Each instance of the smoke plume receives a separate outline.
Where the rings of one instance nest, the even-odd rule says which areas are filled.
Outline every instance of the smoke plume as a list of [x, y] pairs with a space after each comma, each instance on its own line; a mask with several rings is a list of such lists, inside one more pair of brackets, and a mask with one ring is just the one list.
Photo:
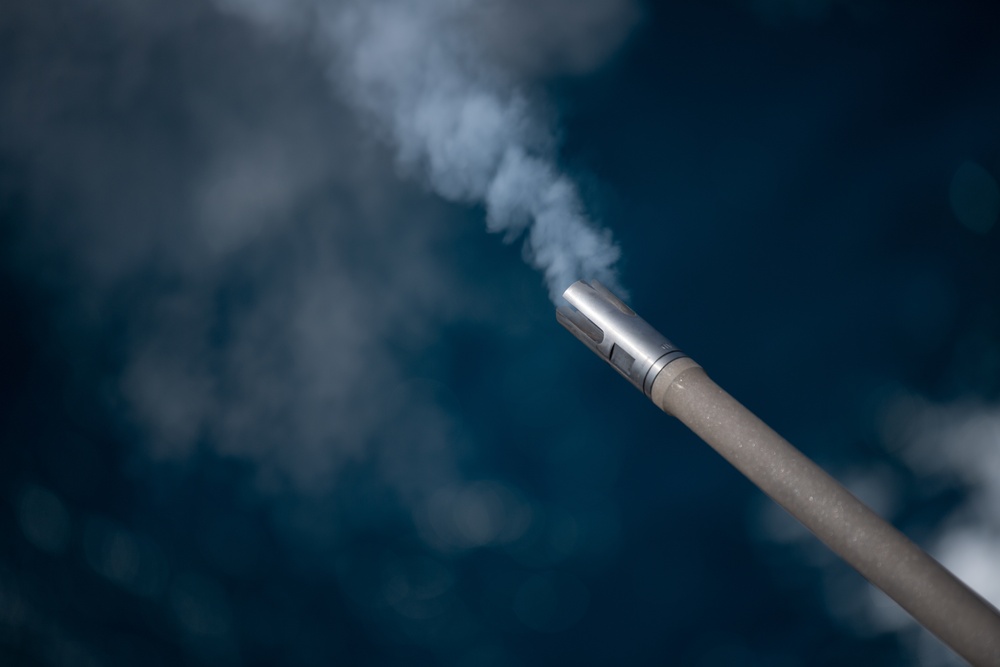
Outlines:
[[[258, 0], [220, 0], [223, 6], [283, 31], [303, 29], [305, 16], [312, 17], [310, 32], [330, 58], [330, 74], [336, 87], [373, 130], [394, 148], [399, 168], [449, 201], [484, 207], [488, 229], [511, 241], [523, 238], [525, 259], [544, 274], [553, 301], [576, 279], [596, 279], [618, 288], [614, 268], [620, 253], [609, 232], [596, 226], [586, 215], [576, 185], [556, 167], [556, 137], [519, 84], [518, 78], [551, 67], [575, 69], [588, 65], [607, 52], [635, 20], [635, 8], [627, 2], [596, 0], [580, 3], [555, 2], [538, 10], [519, 2], [502, 9], [498, 3], [443, 0], [415, 3], [393, 0], [300, 3], [280, 6]], [[567, 18], [578, 28], [590, 28], [582, 34], [562, 30], [557, 40], [531, 55], [532, 47], [517, 40], [530, 26], [565, 25]]]
[[[264, 484], [311, 491], [328, 490], [345, 464], [392, 450], [378, 476], [407, 498], [455, 481], [453, 453], [462, 448], [458, 416], [434, 400], [409, 398], [413, 381], [401, 357], [432, 344], [446, 323], [469, 316], [481, 299], [460, 264], [478, 261], [477, 231], [458, 224], [484, 211], [488, 227], [509, 240], [524, 238], [527, 257], [544, 272], [553, 297], [575, 278], [598, 278], [611, 284], [618, 251], [607, 234], [585, 218], [577, 188], [556, 166], [556, 136], [533, 89], [542, 77], [586, 71], [606, 59], [637, 19], [631, 0], [553, 0], [541, 3], [350, 1], [185, 0], [152, 9], [106, 0], [88, 9], [67, 9], [57, 0], [7, 6], [0, 14], [21, 38], [4, 43], [1, 149], [24, 204], [9, 253], [13, 270], [55, 297], [53, 312], [76, 358], [95, 358], [95, 347], [114, 340], [122, 367], [110, 370], [121, 399], [114, 416], [138, 428], [153, 459], [184, 461], [202, 451], [251, 463]], [[67, 38], [82, 32], [96, 34], [115, 48], [89, 50]], [[498, 265], [489, 271], [513, 293], [513, 273]], [[469, 210], [421, 195], [414, 181]], [[398, 414], [387, 412], [383, 397], [398, 395]], [[483, 317], [510, 325], [513, 317], [494, 313]]]
[[[32, 301], [39, 346], [65, 374], [44, 388], [45, 413], [29, 390], [12, 397], [2, 432], [31, 434], [4, 451], [35, 451], [66, 485], [39, 479], [15, 493], [26, 540], [48, 554], [73, 559], [75, 534], [85, 534], [79, 563], [122, 591], [156, 598], [194, 648], [242, 633], [218, 576], [254, 572], [272, 540], [316, 580], [337, 581], [380, 645], [404, 639], [450, 650], [487, 650], [500, 635], [461, 606], [452, 568], [435, 555], [493, 546], [546, 569], [573, 558], [594, 560], [614, 548], [618, 515], [603, 480], [614, 467], [588, 452], [569, 455], [583, 491], [540, 498], [479, 464], [489, 446], [449, 383], [451, 366], [460, 367], [466, 388], [480, 381], [450, 339], [464, 326], [490, 351], [490, 389], [538, 406], [523, 378], [558, 354], [517, 341], [552, 312], [531, 313], [537, 279], [465, 221], [482, 216], [508, 240], [523, 238], [532, 263], [545, 271], [553, 295], [579, 276], [609, 280], [617, 252], [607, 235], [585, 219], [577, 190], [556, 166], [556, 139], [530, 89], [537, 77], [584, 71], [602, 61], [635, 19], [627, 0], [478, 3], [352, 3], [228, 3], [188, 0], [154, 3], [24, 0], [0, 8], [0, 196], [1, 269]], [[521, 622], [537, 629], [558, 629], [578, 620], [588, 600], [584, 584], [557, 572], [514, 582]], [[261, 639], [293, 664], [369, 663], [346, 656], [328, 628], [347, 625], [267, 603], [265, 628], [323, 626], [321, 648], [338, 654], [295, 661], [302, 636]], [[120, 470], [136, 474], [144, 491], [121, 514], [107, 506], [92, 511], [109, 515], [83, 521], [64, 487], [104, 497], [107, 484], [93, 470]], [[10, 627], [46, 627], [41, 654], [55, 644], [56, 625], [40, 613], [6, 624], [22, 597], [5, 553], [0, 555], [0, 636]], [[153, 532], [174, 512], [182, 515], [194, 562], [179, 563]], [[365, 547], [354, 537], [384, 530], [400, 543]], [[531, 611], [545, 595], [559, 597], [546, 619]], [[203, 662], [231, 664], [226, 649]], [[415, 184], [463, 205], [450, 207]], [[200, 507], [189, 515], [178, 500]], [[11, 428], [10, 413], [26, 421]]]

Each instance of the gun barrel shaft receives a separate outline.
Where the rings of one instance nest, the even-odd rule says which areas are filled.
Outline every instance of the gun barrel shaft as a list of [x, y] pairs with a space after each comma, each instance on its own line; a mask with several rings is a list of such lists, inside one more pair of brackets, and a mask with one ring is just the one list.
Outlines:
[[563, 295], [575, 310], [563, 306], [557, 315], [561, 323], [667, 413], [675, 416], [843, 559], [972, 665], [1000, 666], [1000, 613], [909, 539], [853, 496], [850, 492], [715, 383], [699, 365], [673, 345], [603, 286], [576, 282]]
[[875, 586], [885, 592], [920, 623], [973, 665], [1000, 665], [1000, 617], [997, 610], [886, 521], [873, 512], [809, 458], [799, 451], [720, 387], [694, 362], [688, 358], [675, 361], [653, 381], [653, 401], [664, 411], [676, 417]]

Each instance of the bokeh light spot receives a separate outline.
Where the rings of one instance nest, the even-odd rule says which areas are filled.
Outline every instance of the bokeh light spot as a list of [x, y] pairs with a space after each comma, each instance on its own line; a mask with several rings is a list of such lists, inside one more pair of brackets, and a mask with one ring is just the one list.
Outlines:
[[138, 595], [154, 596], [163, 591], [168, 574], [168, 565], [160, 549], [153, 543], [128, 531], [105, 518], [95, 517], [87, 522], [84, 537], [84, 554], [87, 562], [93, 570], [110, 581]]
[[194, 636], [203, 637], [226, 635], [231, 631], [231, 615], [226, 595], [222, 588], [214, 581], [201, 575], [186, 573], [177, 576], [172, 582], [169, 595], [171, 606], [182, 629]]
[[20, 628], [24, 625], [27, 614], [27, 608], [14, 576], [0, 569], [0, 643], [14, 643]]
[[53, 554], [64, 552], [70, 536], [70, 517], [63, 504], [54, 494], [41, 487], [29, 484], [21, 492], [17, 503], [18, 519], [25, 538], [38, 549]]
[[442, 488], [430, 497], [418, 519], [424, 537], [431, 545], [446, 549], [464, 550], [498, 544], [509, 544], [521, 538], [531, 525], [534, 514], [532, 507], [518, 492], [498, 482], [480, 481], [465, 485]]
[[1000, 215], [1000, 187], [993, 176], [979, 164], [967, 160], [956, 171], [952, 179], [950, 190], [950, 202], [954, 213], [960, 222], [971, 231], [984, 234], [992, 229]]

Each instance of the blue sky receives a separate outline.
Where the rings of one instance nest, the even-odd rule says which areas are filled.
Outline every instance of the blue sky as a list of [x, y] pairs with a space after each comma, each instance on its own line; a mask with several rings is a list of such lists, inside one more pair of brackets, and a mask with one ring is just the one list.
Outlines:
[[0, 662], [29, 665], [170, 665], [956, 664], [684, 428], [660, 412], [556, 324], [550, 295], [574, 272], [617, 280], [638, 312], [701, 363], [715, 380], [985, 594], [999, 594], [996, 494], [1000, 376], [1000, 188], [1000, 50], [985, 3], [784, 0], [648, 3], [614, 0], [472, 3], [201, 1], [133, 3], [44, 0], [0, 8], [0, 303], [3, 309], [0, 439]]

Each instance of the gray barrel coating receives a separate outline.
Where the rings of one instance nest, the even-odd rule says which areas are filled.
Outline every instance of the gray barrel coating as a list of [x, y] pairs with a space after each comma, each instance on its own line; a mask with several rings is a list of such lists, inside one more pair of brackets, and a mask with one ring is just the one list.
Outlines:
[[699, 365], [687, 357], [669, 363], [653, 382], [651, 397], [657, 406], [680, 420], [788, 512], [810, 529], [820, 540], [972, 665], [981, 666], [1000, 666], [1000, 613], [931, 557], [857, 499], [829, 475], [713, 382]]

